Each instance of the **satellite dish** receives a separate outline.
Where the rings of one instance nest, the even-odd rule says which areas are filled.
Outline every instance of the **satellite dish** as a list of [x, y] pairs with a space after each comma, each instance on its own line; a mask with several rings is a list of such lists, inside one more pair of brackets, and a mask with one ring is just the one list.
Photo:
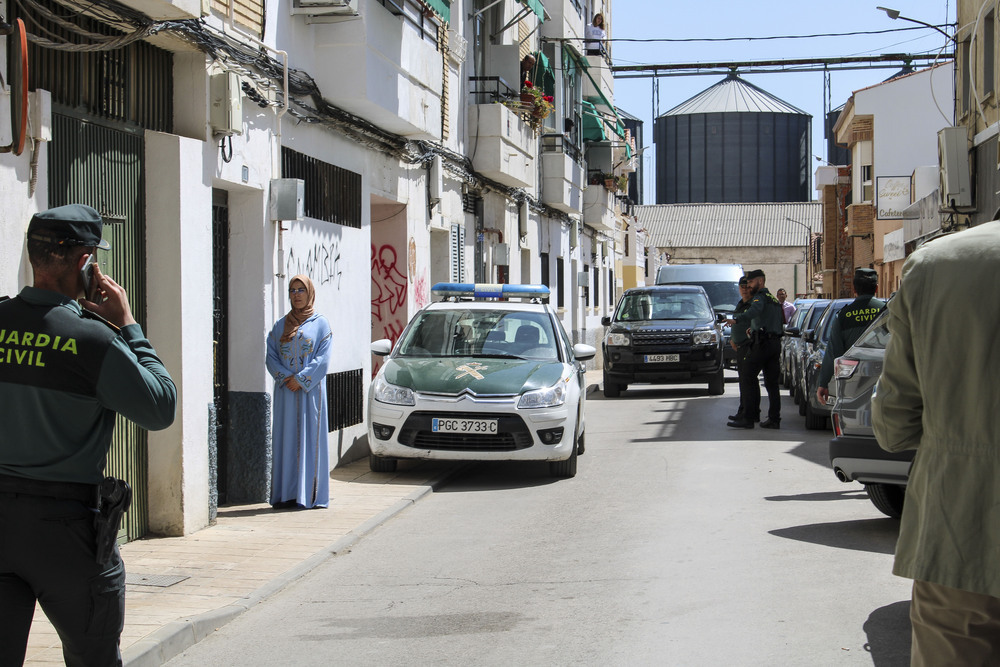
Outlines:
[[25, 26], [21, 18], [17, 18], [11, 28], [9, 36], [11, 46], [9, 66], [11, 74], [10, 91], [12, 141], [9, 146], [0, 147], [0, 152], [12, 152], [17, 156], [23, 152], [26, 136], [28, 113], [28, 63], [27, 40]]

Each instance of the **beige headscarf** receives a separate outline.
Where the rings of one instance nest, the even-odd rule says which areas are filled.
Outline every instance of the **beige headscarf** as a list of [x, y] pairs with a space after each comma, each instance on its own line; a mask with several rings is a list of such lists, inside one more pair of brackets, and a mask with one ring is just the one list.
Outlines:
[[306, 289], [307, 302], [305, 306], [300, 309], [292, 308], [285, 317], [284, 329], [280, 341], [283, 342], [289, 342], [294, 338], [300, 325], [308, 319], [314, 314], [315, 288], [313, 283], [309, 277], [300, 274], [293, 277], [289, 283], [290, 289], [296, 281], [300, 282]]

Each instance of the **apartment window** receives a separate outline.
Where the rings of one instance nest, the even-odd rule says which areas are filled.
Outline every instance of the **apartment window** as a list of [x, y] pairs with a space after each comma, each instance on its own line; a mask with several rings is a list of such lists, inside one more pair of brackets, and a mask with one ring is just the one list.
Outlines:
[[873, 197], [872, 164], [863, 164], [861, 168], [862, 201], [867, 202], [873, 202]]
[[609, 287], [608, 292], [609, 304], [612, 308], [614, 305], [615, 282], [613, 269], [609, 269], [608, 272]]
[[[413, 25], [420, 33], [422, 38], [435, 46], [439, 46], [437, 37], [438, 25], [442, 19], [433, 12], [426, 11], [427, 6], [423, 3], [415, 0], [375, 0], [392, 14]], [[450, 3], [446, 2], [436, 3], [446, 8]], [[430, 8], [435, 9], [432, 2]]]
[[282, 147], [282, 174], [287, 178], [299, 178], [305, 181], [305, 195], [304, 208], [306, 216], [349, 227], [361, 229], [362, 205], [361, 174], [337, 166], [298, 152], [286, 147]]
[[995, 11], [990, 11], [986, 16], [984, 25], [982, 45], [983, 59], [983, 95], [985, 96], [993, 93], [995, 89], [994, 79], [995, 75]]
[[557, 274], [556, 283], [557, 307], [561, 308], [564, 307], [564, 292], [562, 287], [564, 279], [564, 259], [560, 256], [556, 261]]
[[593, 274], [592, 278], [593, 286], [593, 302], [595, 307], [600, 306], [600, 274], [597, 266], [595, 265], [593, 269]]
[[551, 288], [549, 277], [549, 253], [540, 253], [541, 266], [540, 269], [540, 283]]
[[[582, 293], [583, 302], [585, 307], [589, 307], [591, 305], [590, 296], [590, 290], [588, 286], [583, 286], [582, 289], [583, 295]], [[582, 274], [589, 279], [590, 269], [590, 265], [584, 265]]]

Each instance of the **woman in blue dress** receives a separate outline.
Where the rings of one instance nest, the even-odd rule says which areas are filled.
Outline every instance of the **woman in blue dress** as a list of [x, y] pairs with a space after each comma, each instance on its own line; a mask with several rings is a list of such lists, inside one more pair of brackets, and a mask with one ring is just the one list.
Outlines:
[[289, 283], [290, 312], [275, 324], [267, 339], [266, 367], [275, 380], [274, 391], [272, 442], [273, 447], [271, 505], [277, 509], [327, 507], [329, 502], [328, 425], [327, 417], [326, 376], [330, 358], [332, 333], [328, 320], [314, 311], [315, 287], [306, 275], [296, 275]]

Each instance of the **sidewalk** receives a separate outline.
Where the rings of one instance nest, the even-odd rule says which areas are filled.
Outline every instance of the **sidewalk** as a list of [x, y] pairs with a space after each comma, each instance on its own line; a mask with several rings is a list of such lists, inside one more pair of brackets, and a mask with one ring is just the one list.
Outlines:
[[[331, 471], [329, 509], [274, 511], [267, 503], [220, 508], [216, 524], [184, 537], [141, 539], [120, 547], [127, 571], [126, 620], [121, 642], [124, 664], [137, 666], [160, 665], [317, 566], [332, 555], [349, 548], [358, 539], [409, 506], [463, 468], [465, 464], [445, 462], [400, 462], [398, 473], [370, 473], [367, 458]], [[35, 611], [25, 665], [63, 665], [60, 640], [40, 608]]]
[[[151, 667], [161, 665], [337, 553], [347, 550], [356, 541], [436, 488], [468, 465], [460, 462], [400, 462], [398, 473], [371, 473], [366, 458], [331, 471], [329, 509], [275, 511], [267, 503], [219, 508], [216, 524], [183, 537], [141, 539], [120, 547], [127, 571], [126, 616], [121, 642], [124, 664], [134, 667]], [[35, 610], [25, 665], [63, 665], [60, 639], [40, 608]], [[586, 372], [588, 394], [596, 390], [601, 379], [601, 370]]]

